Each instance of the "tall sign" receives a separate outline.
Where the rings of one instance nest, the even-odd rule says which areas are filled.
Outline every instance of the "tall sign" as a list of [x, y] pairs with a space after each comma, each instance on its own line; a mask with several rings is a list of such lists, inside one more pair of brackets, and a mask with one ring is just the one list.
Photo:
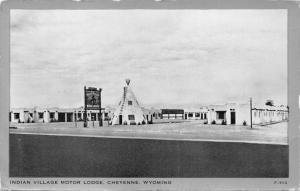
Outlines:
[[86, 104], [87, 110], [98, 110], [100, 105], [100, 94], [98, 89], [96, 88], [95, 88], [90, 87], [85, 90], [86, 100]]
[[85, 107], [84, 122], [84, 127], [87, 127], [87, 110], [99, 110], [99, 126], [101, 126], [103, 125], [102, 121], [101, 104], [101, 93], [102, 89], [100, 88], [98, 89], [94, 87], [87, 87], [89, 88], [84, 87], [84, 103]]

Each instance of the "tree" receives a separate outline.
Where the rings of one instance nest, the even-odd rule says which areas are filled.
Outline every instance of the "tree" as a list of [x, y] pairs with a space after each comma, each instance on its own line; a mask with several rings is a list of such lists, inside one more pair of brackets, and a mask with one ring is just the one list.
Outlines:
[[274, 106], [274, 101], [269, 99], [268, 99], [265, 104], [266, 105], [270, 106]]

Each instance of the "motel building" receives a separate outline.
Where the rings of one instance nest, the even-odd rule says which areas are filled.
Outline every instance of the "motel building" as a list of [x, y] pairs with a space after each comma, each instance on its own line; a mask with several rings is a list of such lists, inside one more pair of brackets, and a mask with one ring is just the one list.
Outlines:
[[[9, 114], [9, 118], [10, 122], [15, 123], [41, 123], [62, 122], [68, 122], [83, 121], [84, 113], [84, 107], [74, 108], [40, 108], [34, 107], [36, 108], [15, 108], [11, 110]], [[87, 120], [90, 121], [98, 121], [99, 119], [99, 110], [87, 110]], [[102, 119], [105, 120], [109, 120], [112, 115], [113, 111], [114, 110], [108, 107], [106, 109], [102, 108]]]
[[226, 103], [228, 104], [213, 105], [209, 105], [207, 114], [208, 124], [218, 124], [229, 125], [229, 124], [233, 125], [237, 124], [238, 125], [243, 125], [244, 121], [245, 121], [248, 126], [250, 123], [250, 105], [248, 104]]
[[208, 108], [206, 107], [202, 107], [199, 109], [184, 109], [184, 119], [189, 120], [199, 120], [204, 123], [205, 123], [209, 122], [207, 121], [208, 113]]
[[161, 109], [161, 119], [184, 119], [184, 110], [182, 109]]
[[252, 120], [253, 124], [261, 124], [273, 122], [287, 121], [288, 119], [288, 111], [287, 107], [281, 106], [269, 106], [263, 105], [265, 106], [254, 106], [253, 110], [252, 111]]
[[[249, 103], [244, 103], [240, 104], [236, 103], [228, 103], [221, 105], [212, 105], [208, 106], [208, 111], [207, 116], [208, 124], [239, 125], [251, 125], [251, 115], [250, 111], [251, 109]], [[274, 106], [266, 106], [268, 105], [257, 106], [253, 105], [252, 108], [252, 124], [263, 124], [274, 123], [288, 120], [288, 111], [287, 107], [281, 106], [282, 107]]]
[[149, 109], [142, 107], [142, 109], [144, 116], [145, 117], [147, 122], [152, 123], [154, 122], [152, 121], [159, 119], [161, 117], [160, 110], [155, 109], [153, 108]]
[[[145, 118], [146, 123], [152, 123], [155, 119], [170, 120], [198, 120], [198, 122], [205, 124], [239, 125], [250, 125], [250, 103], [227, 103], [225, 104], [220, 104], [204, 106], [198, 109], [161, 109], [161, 110], [141, 108], [143, 118]], [[84, 111], [84, 107], [72, 108], [42, 108], [36, 107], [34, 108], [15, 108], [10, 110], [9, 117], [10, 122], [15, 123], [42, 123], [65, 122], [83, 121]], [[288, 120], [288, 108], [284, 106], [252, 105], [252, 124], [256, 125], [274, 123]], [[113, 119], [116, 109], [108, 107], [102, 109], [102, 119], [106, 121], [110, 121]], [[99, 121], [99, 110], [87, 110], [87, 121]]]

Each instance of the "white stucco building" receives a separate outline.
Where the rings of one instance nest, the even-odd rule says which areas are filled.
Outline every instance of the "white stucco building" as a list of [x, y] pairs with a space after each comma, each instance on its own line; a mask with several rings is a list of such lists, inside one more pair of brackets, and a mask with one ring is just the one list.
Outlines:
[[198, 109], [184, 109], [184, 119], [189, 120], [199, 120], [203, 122], [203, 123], [207, 123], [208, 121], [208, 107], [202, 107]]
[[288, 119], [288, 111], [287, 107], [281, 106], [282, 107], [274, 106], [270, 106], [264, 105], [258, 106], [254, 104], [251, 111], [250, 103], [227, 103], [220, 105], [212, 105], [208, 106], [208, 111], [207, 115], [209, 124], [228, 124], [247, 125], [251, 125], [251, 112], [252, 114], [252, 124], [261, 124], [277, 122], [284, 121]]
[[[41, 123], [62, 122], [66, 122], [83, 121], [84, 111], [84, 107], [72, 108], [39, 108], [37, 107], [33, 108], [12, 108], [9, 114], [9, 118], [10, 122], [17, 123]], [[87, 120], [90, 121], [98, 121], [99, 119], [99, 111], [97, 110], [87, 110]], [[105, 120], [109, 120], [112, 115], [113, 111], [113, 109], [108, 107], [102, 109], [102, 119]]]

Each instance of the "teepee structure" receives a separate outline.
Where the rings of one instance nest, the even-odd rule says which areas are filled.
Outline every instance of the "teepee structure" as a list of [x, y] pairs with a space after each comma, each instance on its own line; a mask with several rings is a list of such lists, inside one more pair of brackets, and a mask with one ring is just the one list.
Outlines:
[[121, 99], [114, 113], [112, 120], [112, 125], [118, 125], [125, 124], [130, 125], [139, 124], [143, 124], [147, 123], [146, 119], [143, 113], [142, 109], [129, 85], [130, 83], [130, 79], [126, 79], [126, 85], [123, 90], [123, 94]]

